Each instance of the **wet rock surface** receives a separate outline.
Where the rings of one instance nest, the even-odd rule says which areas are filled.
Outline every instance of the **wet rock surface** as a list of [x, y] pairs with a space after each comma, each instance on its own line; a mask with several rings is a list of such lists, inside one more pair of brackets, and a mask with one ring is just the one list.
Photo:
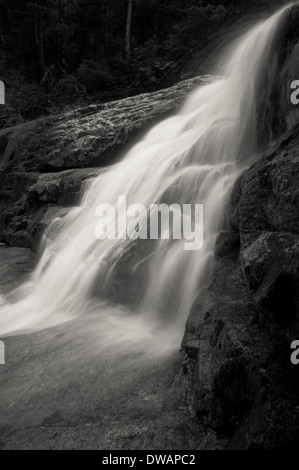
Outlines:
[[190, 313], [183, 342], [183, 347], [192, 364], [188, 369], [194, 401], [194, 411], [199, 418], [228, 439], [227, 447], [235, 449], [271, 449], [295, 447], [299, 437], [299, 371], [290, 361], [292, 341], [298, 338], [299, 330], [299, 216], [298, 192], [299, 188], [299, 127], [297, 126], [270, 149], [247, 171], [237, 181], [231, 199], [226, 231], [220, 234], [217, 243], [214, 270], [210, 286], [199, 294]]
[[0, 244], [0, 257], [1, 261], [0, 266], [0, 295], [2, 295], [10, 292], [26, 280], [34, 268], [36, 260], [35, 256], [30, 249], [26, 249], [14, 247], [12, 248]]
[[204, 76], [184, 81], [170, 88], [109, 103], [93, 105], [58, 115], [43, 118], [0, 131], [0, 240], [13, 246], [28, 247], [35, 249], [39, 241], [36, 235], [40, 233], [37, 226], [50, 204], [68, 206], [77, 204], [80, 198], [80, 190], [82, 183], [98, 174], [98, 167], [103, 167], [115, 162], [137, 138], [156, 122], [166, 117], [179, 108], [188, 94], [199, 85], [211, 82], [212, 76]]
[[[189, 414], [187, 377], [181, 370], [181, 360], [178, 352], [161, 357], [149, 357], [109, 350], [103, 351], [99, 346], [98, 330], [94, 322], [92, 331], [85, 331], [89, 320], [84, 314], [81, 319], [39, 332], [4, 339], [6, 352], [6, 365], [0, 367], [1, 409], [0, 432], [0, 450], [52, 449], [155, 450], [169, 450], [222, 449], [226, 441]], [[29, 249], [2, 247], [0, 249], [1, 264], [0, 271], [0, 294], [6, 294], [26, 278], [34, 265], [34, 255]]]

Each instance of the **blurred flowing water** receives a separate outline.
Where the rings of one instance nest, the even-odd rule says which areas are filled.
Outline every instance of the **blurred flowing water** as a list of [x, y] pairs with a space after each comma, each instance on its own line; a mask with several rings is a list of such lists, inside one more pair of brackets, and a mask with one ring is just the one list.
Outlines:
[[[221, 78], [194, 91], [189, 97], [178, 114], [158, 124], [118, 163], [105, 170], [85, 188], [80, 207], [73, 208], [61, 221], [55, 220], [53, 224], [63, 225], [51, 243], [44, 241], [43, 253], [30, 281], [2, 301], [0, 308], [0, 337], [41, 330], [78, 318], [81, 329], [96, 335], [98, 348], [159, 355], [178, 348], [188, 313], [197, 294], [209, 281], [217, 235], [223, 225], [226, 205], [236, 179], [258, 156], [259, 107], [261, 90], [276, 80], [280, 65], [275, 51], [290, 6], [288, 6], [253, 28], [240, 39], [228, 56]], [[155, 203], [204, 205], [204, 241], [199, 251], [184, 251], [184, 240], [97, 240], [95, 234], [96, 223], [95, 210], [99, 204], [110, 204], [117, 209], [118, 196], [126, 196], [128, 204], [143, 204], [146, 208]], [[114, 221], [108, 230], [114, 231]]]

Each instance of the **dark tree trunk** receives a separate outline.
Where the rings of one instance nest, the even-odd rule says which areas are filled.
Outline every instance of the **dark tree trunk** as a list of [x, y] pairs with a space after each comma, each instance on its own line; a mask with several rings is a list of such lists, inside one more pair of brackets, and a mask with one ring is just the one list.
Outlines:
[[46, 68], [45, 64], [44, 49], [43, 31], [43, 27], [39, 12], [37, 10], [35, 13], [35, 40], [38, 51], [39, 64], [41, 69], [42, 75], [43, 76], [44, 76]]
[[126, 56], [129, 61], [131, 54], [131, 34], [132, 16], [133, 0], [128, 0], [127, 18], [126, 29], [126, 36], [125, 40], [126, 46]]

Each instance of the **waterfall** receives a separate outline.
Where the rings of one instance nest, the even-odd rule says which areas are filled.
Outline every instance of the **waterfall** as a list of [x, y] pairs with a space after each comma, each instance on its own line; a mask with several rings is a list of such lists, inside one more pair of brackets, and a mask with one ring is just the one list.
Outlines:
[[[150, 337], [155, 348], [160, 350], [178, 346], [191, 305], [202, 288], [209, 282], [216, 238], [224, 222], [226, 206], [236, 179], [259, 155], [260, 108], [262, 92], [275, 81], [280, 66], [276, 50], [290, 5], [253, 28], [242, 37], [229, 53], [221, 78], [192, 92], [178, 114], [165, 120], [151, 129], [143, 139], [133, 147], [121, 161], [102, 171], [98, 177], [88, 182], [79, 207], [71, 208], [63, 220], [51, 222], [62, 227], [52, 242], [44, 244], [44, 250], [30, 281], [2, 302], [0, 306], [0, 337], [47, 328], [80, 317], [91, 329], [95, 318], [97, 327], [101, 330], [101, 340], [110, 344], [118, 343], [148, 347]], [[102, 240], [96, 239], [95, 228], [97, 223], [96, 208], [101, 204], [108, 204], [118, 210], [119, 196], [125, 196], [128, 204], [141, 204], [147, 208], [152, 204], [203, 204], [203, 244], [200, 250], [185, 251], [183, 239], [153, 240], [107, 238]], [[110, 223], [107, 230], [112, 232], [116, 228]]]

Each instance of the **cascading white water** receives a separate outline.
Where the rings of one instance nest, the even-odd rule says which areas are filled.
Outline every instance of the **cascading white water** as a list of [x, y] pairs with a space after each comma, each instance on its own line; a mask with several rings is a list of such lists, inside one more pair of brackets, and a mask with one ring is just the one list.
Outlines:
[[[179, 113], [154, 127], [141, 142], [134, 146], [122, 161], [105, 170], [88, 185], [80, 207], [71, 210], [64, 220], [64, 228], [45, 250], [29, 283], [19, 289], [10, 302], [4, 299], [0, 309], [0, 336], [41, 329], [67, 321], [77, 316], [93, 315], [101, 319], [102, 339], [108, 343], [119, 342], [148, 346], [146, 338], [156, 336], [155, 348], [162, 349], [178, 345], [189, 310], [198, 292], [209, 279], [216, 237], [223, 221], [225, 206], [236, 178], [257, 156], [257, 103], [260, 84], [266, 75], [276, 75], [276, 65], [272, 55], [276, 31], [284, 15], [285, 9], [255, 27], [241, 39], [227, 62], [222, 78], [193, 92]], [[95, 236], [95, 208], [102, 203], [117, 206], [118, 196], [126, 195], [128, 204], [138, 203], [146, 206], [158, 202], [185, 204], [204, 203], [204, 244], [199, 251], [184, 251], [184, 240], [161, 240], [157, 242], [122, 240], [97, 240]], [[113, 296], [120, 302], [130, 303], [131, 315], [127, 308], [107, 305]]]

